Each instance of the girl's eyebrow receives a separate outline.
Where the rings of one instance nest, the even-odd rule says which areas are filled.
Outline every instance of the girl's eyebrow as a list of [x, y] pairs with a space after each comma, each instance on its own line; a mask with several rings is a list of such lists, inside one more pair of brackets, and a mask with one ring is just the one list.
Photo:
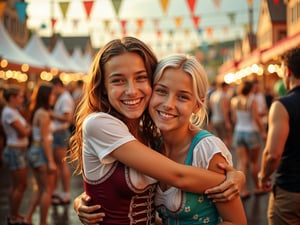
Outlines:
[[[109, 77], [114, 76], [123, 76], [123, 73], [119, 72], [111, 72], [113, 73], [109, 74]], [[143, 70], [141, 70], [134, 72], [134, 76], [135, 75], [143, 74], [143, 73], [147, 74], [147, 72], [144, 68]]]
[[108, 75], [109, 78], [112, 77], [122, 76], [124, 74], [117, 72], [115, 72]]
[[[189, 95], [193, 95], [193, 93], [189, 90], [179, 90], [180, 93], [188, 94]], [[168, 88], [168, 86], [160, 83], [158, 81], [155, 85], [154, 83], [154, 86], [160, 86], [164, 88]]]

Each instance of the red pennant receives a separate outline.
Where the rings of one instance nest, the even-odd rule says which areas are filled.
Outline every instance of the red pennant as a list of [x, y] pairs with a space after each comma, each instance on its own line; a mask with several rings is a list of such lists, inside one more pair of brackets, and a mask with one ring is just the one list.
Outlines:
[[122, 29], [122, 33], [123, 37], [126, 36], [127, 32], [126, 31], [127, 20], [122, 20], [120, 21]]
[[126, 29], [127, 21], [128, 20], [122, 20], [120, 21], [122, 29]]
[[52, 29], [53, 29], [57, 21], [55, 18], [53, 18], [51, 19], [51, 23]]
[[160, 39], [162, 35], [162, 32], [159, 30], [156, 31], [157, 38], [159, 38]]
[[90, 14], [94, 3], [94, 1], [84, 1], [83, 4], [84, 2], [84, 7], [86, 12], [87, 18], [90, 18]]
[[192, 17], [195, 28], [198, 29], [199, 27], [200, 17], [198, 16], [194, 16]]
[[194, 14], [195, 6], [196, 4], [196, 0], [187, 0], [188, 6], [190, 10], [191, 14]]

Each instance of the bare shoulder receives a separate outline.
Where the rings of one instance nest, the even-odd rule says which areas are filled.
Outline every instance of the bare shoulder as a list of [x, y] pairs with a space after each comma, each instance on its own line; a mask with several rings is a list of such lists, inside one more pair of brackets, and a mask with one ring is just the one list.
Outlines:
[[40, 108], [36, 111], [35, 116], [35, 121], [37, 121], [37, 123], [42, 123], [40, 122], [46, 121], [50, 119], [50, 115], [48, 111], [42, 108]]
[[283, 104], [279, 101], [274, 101], [271, 106], [270, 111], [270, 116], [275, 118], [279, 117], [282, 118], [284, 116], [288, 116], [287, 110], [286, 109]]

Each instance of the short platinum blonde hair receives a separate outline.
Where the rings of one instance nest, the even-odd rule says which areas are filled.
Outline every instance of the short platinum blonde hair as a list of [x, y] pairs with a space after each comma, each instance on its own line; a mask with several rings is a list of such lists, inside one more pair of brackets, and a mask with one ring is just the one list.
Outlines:
[[201, 106], [199, 111], [195, 114], [191, 115], [190, 121], [193, 125], [198, 126], [202, 126], [204, 121], [207, 119], [207, 115], [206, 96], [208, 91], [209, 85], [208, 78], [207, 80], [207, 75], [203, 67], [197, 59], [193, 56], [182, 54], [172, 54], [161, 60], [159, 62], [154, 73], [154, 79], [153, 81], [154, 85], [159, 81], [165, 70], [169, 68], [180, 69], [186, 73], [191, 76], [193, 84], [193, 93], [196, 99], [198, 104]]

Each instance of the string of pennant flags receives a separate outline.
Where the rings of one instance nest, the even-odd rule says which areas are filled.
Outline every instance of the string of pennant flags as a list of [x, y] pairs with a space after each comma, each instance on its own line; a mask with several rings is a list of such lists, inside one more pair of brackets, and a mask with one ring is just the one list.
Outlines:
[[[159, 15], [147, 16], [139, 16], [135, 14], [128, 16], [124, 16], [124, 11], [128, 11], [126, 3], [130, 1], [120, 0], [107, 0], [111, 7], [111, 15], [108, 17], [102, 17], [96, 9], [96, 4], [102, 6], [104, 0], [49, 0], [42, 3], [38, 0], [15, 1], [15, 7], [21, 22], [26, 20], [26, 11], [29, 4], [35, 2], [42, 4], [50, 4], [52, 12], [47, 18], [43, 14], [43, 19], [39, 19], [39, 25], [28, 27], [38, 32], [43, 36], [48, 36], [57, 33], [67, 37], [68, 34], [77, 35], [79, 31], [83, 31], [85, 35], [89, 35], [95, 48], [100, 47], [110, 39], [122, 35], [122, 36], [133, 35], [144, 40], [157, 51], [162, 55], [170, 51], [182, 52], [200, 45], [204, 52], [209, 43], [218, 42], [218, 36], [228, 37], [227, 41], [241, 37], [250, 30], [248, 19], [248, 10], [231, 10], [227, 12], [219, 11], [221, 0], [211, 0], [216, 11], [214, 12], [201, 13], [197, 12], [197, 8], [198, 0], [181, 0], [188, 10], [188, 13], [182, 11], [181, 15], [172, 16], [169, 10], [171, 1], [175, 0], [156, 0], [160, 9]], [[76, 12], [76, 16], [70, 14], [73, 4], [80, 5], [81, 11]], [[210, 17], [214, 21], [205, 25], [203, 21]], [[226, 15], [228, 20], [224, 20], [216, 21], [217, 18]], [[6, 3], [0, 0], [0, 13]], [[237, 16], [243, 16], [247, 20], [236, 20]], [[253, 4], [253, 0], [242, 0], [248, 3], [249, 6]], [[274, 4], [278, 4], [278, 0], [273, 0]], [[165, 24], [168, 20], [168, 25]]]
[[[183, 20], [188, 19], [192, 22], [194, 26], [192, 29], [200, 35], [205, 32], [208, 37], [212, 37], [217, 25], [205, 27], [201, 26], [201, 15], [198, 15], [195, 11], [197, 0], [185, 0], [188, 10], [189, 8], [190, 15], [186, 16], [178, 16], [171, 18], [174, 22], [174, 29], [183, 29], [185, 34], [188, 34], [190, 32], [190, 28], [182, 28]], [[146, 18], [133, 18], [125, 19], [120, 17], [120, 10], [122, 6], [123, 0], [110, 0], [115, 14], [115, 19], [104, 19], [102, 20], [105, 30], [108, 31], [114, 32], [111, 27], [114, 20], [117, 18], [123, 35], [126, 35], [127, 31], [127, 26], [130, 22], [135, 23], [136, 27], [136, 32], [137, 34], [141, 32], [145, 23]], [[59, 8], [62, 18], [50, 17], [51, 23], [50, 21], [51, 30], [55, 31], [55, 27], [57, 23], [62, 20], [70, 20], [67, 16], [70, 5], [74, 1], [63, 1], [65, 0], [57, 1], [51, 0], [53, 4], [54, 2], [58, 4]], [[168, 15], [168, 9], [170, 4], [170, 0], [158, 0], [161, 10], [163, 14], [163, 18], [150, 18], [153, 22], [155, 32], [158, 38], [161, 36], [164, 31], [159, 26], [161, 20], [165, 20]], [[100, 0], [76, 0], [81, 2], [84, 10], [86, 20], [92, 20], [91, 15], [95, 3]], [[16, 1], [15, 5], [20, 21], [24, 22], [26, 18], [26, 10], [29, 2], [23, 1]], [[239, 13], [247, 13], [245, 12], [238, 12], [232, 11], [226, 13], [232, 26], [236, 24], [236, 15]], [[71, 21], [74, 31], [76, 31], [79, 25], [80, 19], [76, 18], [72, 18]], [[220, 24], [219, 26], [223, 33], [227, 34], [228, 30], [228, 25]], [[214, 5], [217, 11], [220, 6], [221, 0], [213, 0]], [[49, 24], [42, 21], [40, 25], [40, 29], [44, 29], [48, 28]], [[2, 1], [0, 4], [0, 15], [4, 8], [7, 1]], [[168, 35], [171, 36], [174, 31], [170, 30], [167, 30]], [[242, 24], [242, 25], [246, 31], [248, 24]], [[208, 15], [204, 15], [207, 17]]]
[[[185, 0], [186, 3], [189, 10], [190, 14], [189, 16], [194, 26], [194, 28], [200, 36], [205, 31], [208, 37], [212, 37], [215, 27], [210, 26], [204, 27], [201, 26], [201, 15], [197, 15], [195, 11], [197, 0]], [[126, 35], [126, 27], [129, 21], [128, 19], [124, 19], [120, 18], [120, 11], [123, 1], [124, 0], [111, 0], [111, 4], [113, 7], [115, 15], [118, 20], [120, 24], [123, 35]], [[29, 2], [23, 1], [16, 1], [15, 5], [17, 13], [21, 22], [24, 22], [26, 18], [26, 10]], [[81, 1], [87, 20], [91, 20], [91, 13], [95, 4], [96, 0], [77, 0]], [[71, 1], [66, 1], [62, 0], [57, 2], [59, 6], [63, 20], [67, 20], [67, 16], [68, 10], [70, 6]], [[161, 9], [165, 17], [167, 16], [170, 0], [158, 0], [160, 4]], [[244, 12], [238, 12], [232, 11], [227, 13], [228, 18], [231, 24], [229, 25], [236, 25], [236, 17], [237, 13], [246, 13]], [[141, 32], [146, 19], [139, 18], [135, 18], [136, 29], [137, 33]], [[176, 29], [180, 29], [182, 25], [182, 21], [186, 18], [183, 16], [177, 16], [173, 18], [174, 24]], [[158, 38], [162, 32], [158, 27], [160, 20], [159, 18], [152, 18], [154, 26], [157, 30], [156, 31]], [[109, 19], [104, 19], [103, 22], [105, 29], [108, 31], [113, 20]], [[59, 19], [52, 17], [51, 20], [51, 29], [55, 31], [55, 26]], [[222, 0], [213, 0], [213, 3], [217, 11], [219, 8]], [[79, 19], [73, 18], [72, 23], [75, 31], [79, 23]], [[0, 15], [1, 15], [6, 4], [6, 1], [0, 1]], [[222, 30], [225, 34], [228, 30], [228, 25], [220, 25]], [[246, 31], [249, 29], [248, 24], [242, 24], [242, 25]], [[40, 27], [42, 29], [47, 27], [46, 23], [42, 23]], [[278, 4], [280, 0], [273, 0], [273, 4]], [[249, 5], [253, 3], [253, 0], [247, 0]], [[173, 31], [168, 31], [171, 36]]]
[[[124, 19], [120, 18], [120, 9], [122, 5], [122, 0], [111, 0], [115, 15], [115, 18], [117, 18], [123, 35], [126, 35], [127, 31], [126, 27], [131, 20], [135, 20], [136, 28], [137, 33], [141, 32], [145, 23], [145, 19], [140, 18], [132, 19]], [[209, 26], [207, 27], [200, 27], [201, 16], [195, 14], [195, 6], [197, 2], [196, 0], [186, 0], [187, 5], [190, 12], [189, 16], [194, 26], [194, 30], [195, 30], [201, 35], [205, 31], [209, 37], [213, 35], [214, 28]], [[95, 1], [83, 1], [82, 3], [84, 8], [87, 20], [91, 20], [91, 14]], [[71, 2], [58, 2], [62, 15], [62, 19], [67, 20], [67, 13]], [[162, 11], [164, 15], [164, 20], [167, 16], [168, 8], [169, 4], [169, 0], [159, 0]], [[180, 29], [185, 18], [185, 16], [177, 16], [173, 18], [174, 24], [176, 29]], [[162, 32], [159, 28], [160, 18], [152, 18], [153, 24], [156, 29], [157, 36], [160, 37]], [[111, 25], [114, 20], [110, 19], [103, 19], [104, 27], [106, 31], [111, 31]], [[235, 19], [237, 12], [229, 12], [227, 16], [231, 22], [231, 24], [235, 24]], [[73, 18], [72, 23], [75, 30], [79, 23], [79, 19]], [[59, 19], [52, 17], [51, 22], [52, 29], [54, 29], [55, 25]], [[220, 0], [214, 0], [216, 10], [219, 6]], [[228, 31], [228, 27], [224, 24], [222, 28], [225, 33]], [[171, 37], [172, 35], [172, 30], [167, 31]], [[188, 30], [185, 30], [185, 33], [188, 33]], [[245, 24], [245, 29], [247, 29], [246, 26]]]

